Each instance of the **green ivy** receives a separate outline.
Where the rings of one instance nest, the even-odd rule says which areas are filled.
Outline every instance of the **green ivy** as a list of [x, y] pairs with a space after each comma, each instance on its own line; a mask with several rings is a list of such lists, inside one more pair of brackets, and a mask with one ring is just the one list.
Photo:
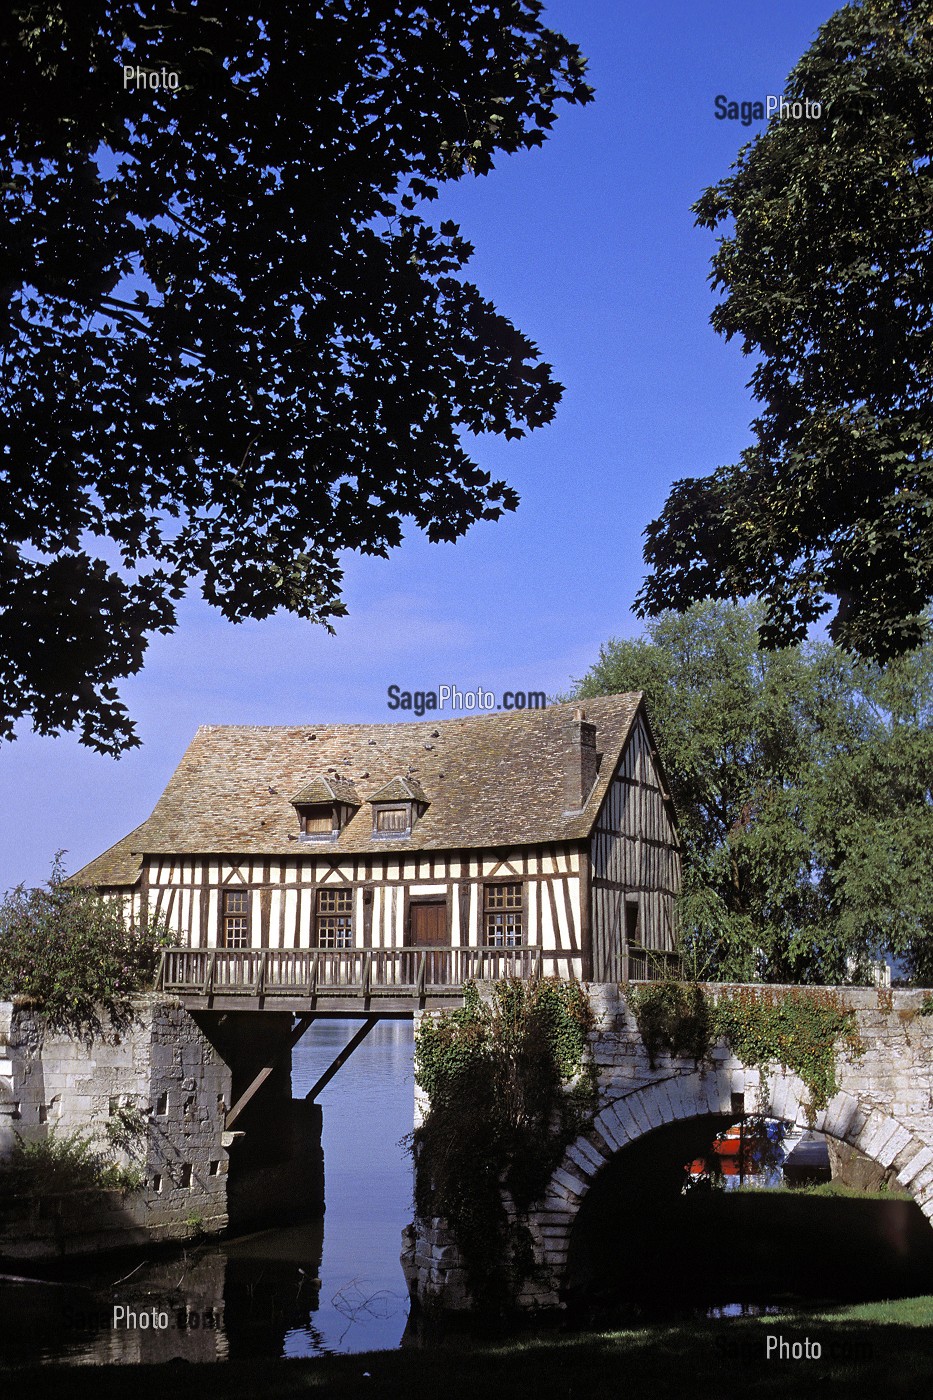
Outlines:
[[461, 1009], [422, 1021], [415, 1039], [415, 1079], [431, 1100], [429, 1112], [410, 1140], [415, 1161], [415, 1207], [421, 1219], [444, 1218], [458, 1245], [476, 1306], [492, 1310], [506, 1308], [533, 1265], [528, 1230], [520, 1221], [510, 1221], [503, 1202], [502, 1188], [510, 1193], [520, 1217], [543, 1194], [550, 1176], [596, 1103], [595, 1073], [587, 1046], [595, 1022], [586, 992], [579, 984], [546, 978], [529, 983], [514, 979], [496, 983], [489, 1001], [481, 998], [474, 984], [467, 984]]
[[720, 991], [715, 1001], [701, 985], [659, 981], [643, 988], [631, 989], [627, 995], [653, 1068], [660, 1053], [702, 1061], [718, 1039], [727, 1042], [736, 1057], [765, 1076], [768, 1064], [779, 1063], [799, 1076], [809, 1089], [808, 1117], [811, 1121], [837, 1091], [837, 1046], [856, 1056], [864, 1052], [854, 1012], [833, 989], [746, 987]]
[[660, 1053], [667, 1053], [676, 1058], [685, 1057], [698, 1061], [706, 1057], [713, 1039], [712, 1008], [700, 984], [664, 980], [650, 983], [643, 987], [628, 989], [627, 998], [636, 1020], [653, 1069]]
[[839, 993], [831, 989], [793, 988], [780, 990], [765, 988], [738, 988], [719, 996], [713, 1016], [717, 1037], [726, 1040], [737, 1057], [749, 1067], [756, 1067], [764, 1076], [767, 1064], [776, 1063], [800, 1076], [811, 1094], [806, 1110], [810, 1123], [838, 1091], [837, 1068], [837, 1045], [856, 1057], [865, 1051], [857, 1029], [855, 1011], [845, 1004]]

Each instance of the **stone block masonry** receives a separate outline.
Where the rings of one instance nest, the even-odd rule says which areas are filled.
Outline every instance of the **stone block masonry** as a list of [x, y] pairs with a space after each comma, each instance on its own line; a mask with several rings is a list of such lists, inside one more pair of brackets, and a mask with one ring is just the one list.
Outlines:
[[163, 998], [143, 997], [134, 1002], [134, 1020], [124, 1029], [105, 1024], [103, 1034], [89, 1044], [48, 1027], [45, 1017], [34, 1009], [13, 1003], [0, 1003], [0, 1156], [8, 1156], [16, 1134], [28, 1142], [80, 1132], [110, 1151], [106, 1128], [120, 1109], [136, 1109], [143, 1115], [144, 1131], [116, 1160], [139, 1170], [145, 1182], [138, 1192], [82, 1192], [14, 1203], [0, 1212], [0, 1256], [10, 1259], [89, 1252], [138, 1243], [180, 1240], [222, 1231], [228, 1224], [227, 1191], [228, 1152], [223, 1144], [225, 1113], [230, 1104], [231, 1070], [184, 1008]]
[[[586, 987], [598, 1022], [591, 1043], [599, 1084], [598, 1105], [583, 1132], [567, 1149], [542, 1198], [524, 1219], [534, 1243], [533, 1269], [516, 1302], [524, 1310], [563, 1308], [566, 1263], [576, 1216], [594, 1180], [615, 1155], [645, 1135], [678, 1121], [710, 1115], [735, 1118], [742, 1111], [809, 1127], [808, 1090], [797, 1076], [775, 1063], [763, 1074], [737, 1060], [726, 1045], [716, 1045], [709, 1059], [700, 1064], [663, 1055], [652, 1068], [622, 985], [595, 982]], [[837, 1059], [838, 1092], [812, 1126], [869, 1158], [910, 1192], [926, 1216], [933, 1222], [933, 1018], [919, 1014], [924, 991], [879, 992], [872, 988], [833, 988], [854, 1012], [865, 1052], [857, 1058], [840, 1052]], [[472, 1307], [459, 1252], [443, 1221], [416, 1221], [405, 1233], [402, 1260], [413, 1299], [430, 1311], [464, 1311]], [[419, 1121], [426, 1106], [420, 1094], [415, 1103]], [[770, 987], [777, 994], [790, 988]]]

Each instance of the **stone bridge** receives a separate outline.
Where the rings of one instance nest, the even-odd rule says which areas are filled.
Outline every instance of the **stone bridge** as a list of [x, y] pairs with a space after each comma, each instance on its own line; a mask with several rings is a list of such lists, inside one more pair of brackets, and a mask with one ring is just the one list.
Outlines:
[[[599, 1105], [585, 1131], [569, 1146], [540, 1203], [525, 1218], [534, 1242], [536, 1268], [517, 1299], [527, 1309], [563, 1307], [565, 1303], [568, 1258], [575, 1221], [588, 1193], [613, 1160], [642, 1138], [670, 1124], [715, 1116], [717, 1129], [745, 1114], [760, 1114], [789, 1125], [810, 1126], [855, 1148], [882, 1167], [892, 1170], [929, 1220], [933, 1217], [933, 1017], [919, 1015], [925, 992], [845, 988], [835, 989], [854, 1010], [865, 1051], [859, 1058], [837, 1055], [838, 1093], [811, 1123], [806, 1112], [810, 1094], [801, 1079], [775, 1063], [761, 1073], [742, 1064], [725, 1045], [716, 1045], [704, 1063], [661, 1056], [653, 1069], [622, 988], [609, 984], [589, 984], [588, 991], [599, 1022], [592, 1047], [599, 1078]], [[471, 1305], [457, 1248], [441, 1221], [417, 1222], [406, 1233], [403, 1263], [412, 1293], [425, 1307], [458, 1310]]]

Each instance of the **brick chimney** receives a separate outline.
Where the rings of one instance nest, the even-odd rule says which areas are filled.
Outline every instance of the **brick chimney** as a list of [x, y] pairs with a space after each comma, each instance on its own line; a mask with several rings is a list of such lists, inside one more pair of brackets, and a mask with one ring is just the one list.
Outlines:
[[580, 811], [585, 805], [597, 776], [599, 759], [596, 749], [596, 726], [586, 721], [584, 709], [576, 709], [572, 719], [565, 724], [564, 763], [564, 811]]

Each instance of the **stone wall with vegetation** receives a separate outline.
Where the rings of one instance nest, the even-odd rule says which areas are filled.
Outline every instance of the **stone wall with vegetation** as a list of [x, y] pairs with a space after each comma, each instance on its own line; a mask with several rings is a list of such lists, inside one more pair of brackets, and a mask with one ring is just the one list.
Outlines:
[[[684, 988], [680, 1016], [646, 1018], [644, 1005], [635, 1013], [639, 990], [593, 983], [585, 989], [595, 1024], [589, 1038], [598, 1096], [584, 1126], [567, 1147], [543, 1192], [519, 1219], [532, 1253], [512, 1302], [521, 1309], [559, 1308], [573, 1222], [593, 1180], [615, 1155], [646, 1134], [669, 1123], [706, 1115], [758, 1114], [819, 1130], [863, 1153], [908, 1189], [927, 1217], [933, 1219], [933, 1019], [929, 995], [921, 991], [767, 986]], [[445, 1220], [425, 1215], [405, 1233], [403, 1263], [413, 1297], [428, 1310], [463, 1310], [477, 1306], [461, 1251]], [[719, 1031], [727, 1026], [746, 1057]], [[503, 1206], [519, 1220], [506, 1192]]]
[[0, 1160], [0, 1257], [15, 1258], [90, 1251], [127, 1244], [189, 1238], [222, 1230], [227, 1224], [227, 1151], [224, 1145], [224, 1120], [231, 1092], [231, 1071], [184, 1008], [163, 998], [143, 997], [133, 1000], [132, 1015], [115, 1025], [106, 1018], [91, 1039], [51, 1027], [46, 1016], [27, 1005], [0, 1002]]

